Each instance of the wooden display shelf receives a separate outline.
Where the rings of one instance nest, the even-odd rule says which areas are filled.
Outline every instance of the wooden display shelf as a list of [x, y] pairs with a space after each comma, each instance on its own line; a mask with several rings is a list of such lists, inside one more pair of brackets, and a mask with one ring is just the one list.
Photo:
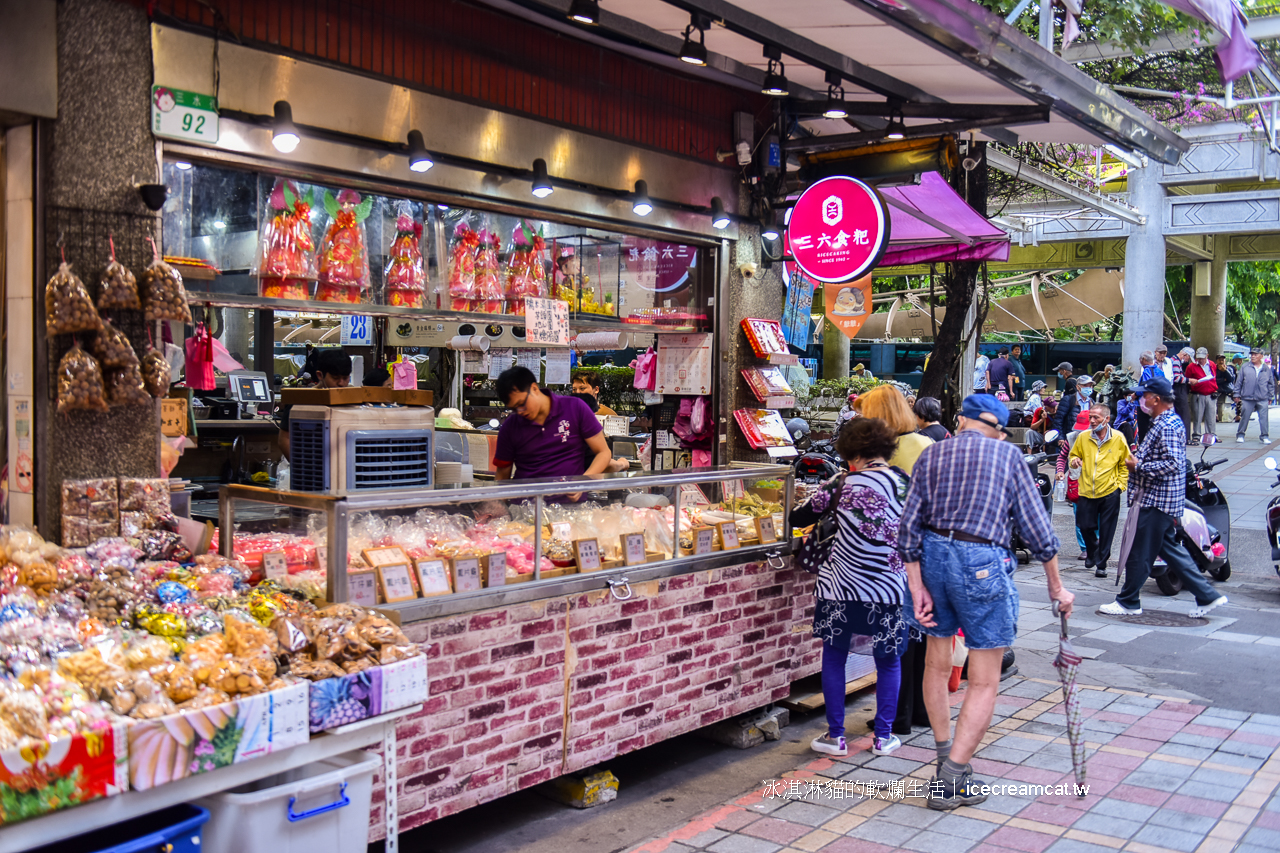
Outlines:
[[[823, 707], [825, 703], [822, 691], [813, 692], [807, 691], [796, 691], [793, 684], [793, 692], [787, 697], [777, 703], [790, 710], [801, 712], [810, 712]], [[873, 672], [846, 683], [846, 696], [875, 685], [877, 674]]]

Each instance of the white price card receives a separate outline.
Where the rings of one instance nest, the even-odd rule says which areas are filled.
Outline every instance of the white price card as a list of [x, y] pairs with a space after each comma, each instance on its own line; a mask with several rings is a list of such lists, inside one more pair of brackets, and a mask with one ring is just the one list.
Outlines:
[[624, 416], [606, 416], [601, 420], [605, 436], [629, 436], [629, 419]]
[[553, 539], [568, 541], [571, 539], [571, 526], [570, 522], [555, 522], [551, 524], [552, 535]]
[[368, 607], [376, 606], [378, 602], [377, 589], [377, 579], [374, 570], [366, 570], [357, 572], [348, 572], [348, 600], [352, 603]]
[[721, 545], [723, 550], [730, 550], [737, 549], [739, 545], [738, 529], [736, 523], [732, 521], [726, 521], [715, 524], [720, 534]]
[[156, 85], [152, 89], [151, 122], [152, 133], [157, 136], [206, 143], [216, 143], [219, 136], [219, 119], [217, 99], [212, 96]]
[[591, 572], [599, 570], [602, 565], [598, 541], [594, 538], [574, 540], [573, 544], [575, 556], [579, 572]]
[[496, 348], [490, 350], [489, 355], [490, 360], [488, 368], [488, 379], [497, 379], [501, 373], [508, 369], [512, 366], [512, 348]]
[[481, 589], [480, 576], [480, 558], [471, 557], [467, 558], [453, 558], [454, 589], [458, 592], [474, 591]]
[[688, 506], [689, 505], [703, 506], [711, 504], [699, 486], [695, 484], [686, 484], [680, 486], [680, 498], [682, 505]]
[[410, 572], [409, 564], [404, 564], [376, 566], [376, 571], [382, 590], [384, 601], [390, 603], [418, 598]]
[[264, 574], [267, 579], [280, 579], [285, 578], [288, 574], [288, 568], [286, 554], [282, 551], [264, 553], [263, 558]]
[[777, 537], [773, 515], [769, 515], [756, 518], [754, 522], [760, 544], [769, 544], [777, 541]]
[[526, 342], [530, 344], [543, 344], [555, 346], [568, 346], [570, 334], [567, 302], [557, 299], [525, 298]]
[[327, 571], [328, 564], [327, 553], [327, 546], [317, 545], [315, 555], [315, 565], [318, 570], [323, 571]]
[[462, 372], [465, 374], [478, 374], [487, 372], [489, 363], [488, 354], [483, 352], [466, 350], [468, 351], [462, 351]]
[[492, 587], [505, 585], [507, 577], [507, 556], [505, 552], [494, 552], [485, 557], [486, 568], [487, 586]]
[[709, 526], [703, 527], [695, 528], [693, 532], [693, 553], [696, 555], [702, 555], [711, 553], [714, 549], [715, 535], [715, 529]]
[[444, 561], [436, 559], [434, 560], [420, 560], [416, 563], [423, 597], [431, 597], [448, 594], [453, 591], [451, 579]]
[[548, 349], [546, 353], [545, 366], [545, 384], [550, 385], [568, 385], [571, 381], [571, 352], [566, 349]]
[[382, 711], [385, 713], [425, 702], [428, 698], [427, 661], [426, 656], [417, 656], [382, 666]]
[[372, 318], [367, 316], [351, 315], [343, 315], [341, 319], [340, 342], [341, 346], [371, 346], [373, 341]]
[[712, 356], [714, 349], [713, 334], [659, 334], [658, 338], [655, 392], [662, 394], [691, 395], [705, 395], [711, 393]]
[[722, 488], [724, 499], [739, 499], [745, 497], [745, 491], [742, 480], [736, 479], [723, 482]]
[[623, 554], [626, 565], [637, 565], [645, 562], [645, 541], [643, 533], [626, 533], [621, 536], [621, 542]]

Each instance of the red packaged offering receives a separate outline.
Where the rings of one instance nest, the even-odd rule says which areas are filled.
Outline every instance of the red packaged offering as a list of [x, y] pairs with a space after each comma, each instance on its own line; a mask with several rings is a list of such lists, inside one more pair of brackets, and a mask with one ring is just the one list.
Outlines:
[[311, 283], [316, 277], [315, 245], [311, 235], [312, 196], [310, 192], [304, 197], [299, 197], [296, 186], [290, 181], [276, 179], [269, 201], [272, 213], [264, 228], [261, 238], [258, 271], [260, 295], [264, 297], [305, 300], [310, 298]]
[[371, 196], [362, 200], [360, 194], [345, 188], [335, 197], [326, 191], [323, 202], [331, 220], [320, 246], [318, 269], [319, 282], [316, 297], [318, 301], [359, 304], [370, 284], [370, 276], [363, 221], [370, 215], [373, 200]]
[[506, 295], [511, 314], [524, 316], [525, 312], [525, 299], [529, 297], [542, 298], [547, 297], [547, 280], [545, 258], [545, 242], [540, 232], [535, 232], [527, 221], [521, 220], [513, 232], [513, 248], [507, 267]]
[[398, 307], [425, 308], [426, 275], [420, 244], [422, 233], [422, 224], [416, 221], [407, 213], [400, 213], [396, 223], [396, 234], [390, 249], [390, 261], [386, 270], [387, 304]]
[[474, 304], [472, 309], [488, 313], [501, 314], [503, 307], [504, 289], [502, 283], [499, 256], [500, 240], [497, 234], [484, 229], [480, 233], [475, 262], [475, 288], [478, 304]]
[[476, 252], [479, 246], [480, 237], [465, 221], [457, 225], [450, 252], [449, 282], [448, 287], [452, 310], [472, 311], [476, 297]]

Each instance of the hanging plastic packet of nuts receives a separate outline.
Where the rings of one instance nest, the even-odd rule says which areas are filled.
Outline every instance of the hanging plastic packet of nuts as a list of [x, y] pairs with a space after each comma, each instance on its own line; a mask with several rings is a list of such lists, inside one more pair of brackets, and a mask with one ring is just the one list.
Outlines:
[[146, 391], [154, 397], [164, 397], [168, 393], [171, 379], [170, 366], [157, 349], [149, 348], [142, 358], [141, 363], [142, 380]]
[[76, 344], [61, 359], [58, 370], [58, 391], [57, 410], [59, 414], [79, 409], [95, 411], [106, 411], [108, 407], [104, 394], [104, 383], [101, 369], [97, 361]]
[[144, 273], [142, 282], [145, 305], [145, 319], [149, 322], [160, 320], [169, 320], [191, 323], [192, 319], [181, 275], [171, 266], [162, 260], [157, 250], [152, 263]]
[[106, 368], [106, 388], [108, 403], [112, 407], [139, 405], [153, 405], [152, 397], [145, 388], [139, 365], [137, 363], [124, 367]]
[[47, 283], [45, 295], [46, 305], [46, 332], [51, 335], [91, 331], [96, 331], [101, 328], [101, 320], [82, 281], [71, 270], [69, 265], [63, 260], [56, 272]]
[[109, 237], [111, 260], [105, 270], [100, 283], [98, 302], [99, 308], [103, 310], [121, 309], [140, 310], [141, 306], [135, 275], [116, 260], [113, 237]]
[[93, 354], [104, 368], [112, 368], [134, 366], [138, 365], [138, 358], [128, 338], [108, 321], [103, 321], [102, 329], [93, 341], [91, 348]]

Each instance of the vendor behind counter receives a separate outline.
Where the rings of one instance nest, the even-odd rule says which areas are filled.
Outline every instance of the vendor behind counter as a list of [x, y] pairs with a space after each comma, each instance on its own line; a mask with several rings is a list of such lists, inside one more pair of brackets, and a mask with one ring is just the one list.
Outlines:
[[[318, 388], [348, 388], [352, 371], [352, 358], [341, 348], [326, 348], [315, 352], [313, 366]], [[289, 441], [289, 419], [292, 405], [281, 405], [278, 420], [280, 431], [279, 442], [282, 451], [287, 458], [290, 452]]]
[[520, 365], [502, 372], [497, 381], [497, 396], [514, 415], [506, 418], [499, 429], [494, 463], [497, 480], [602, 474], [611, 468], [612, 456], [603, 434], [603, 429], [588, 405], [577, 398], [543, 391], [530, 370]]

